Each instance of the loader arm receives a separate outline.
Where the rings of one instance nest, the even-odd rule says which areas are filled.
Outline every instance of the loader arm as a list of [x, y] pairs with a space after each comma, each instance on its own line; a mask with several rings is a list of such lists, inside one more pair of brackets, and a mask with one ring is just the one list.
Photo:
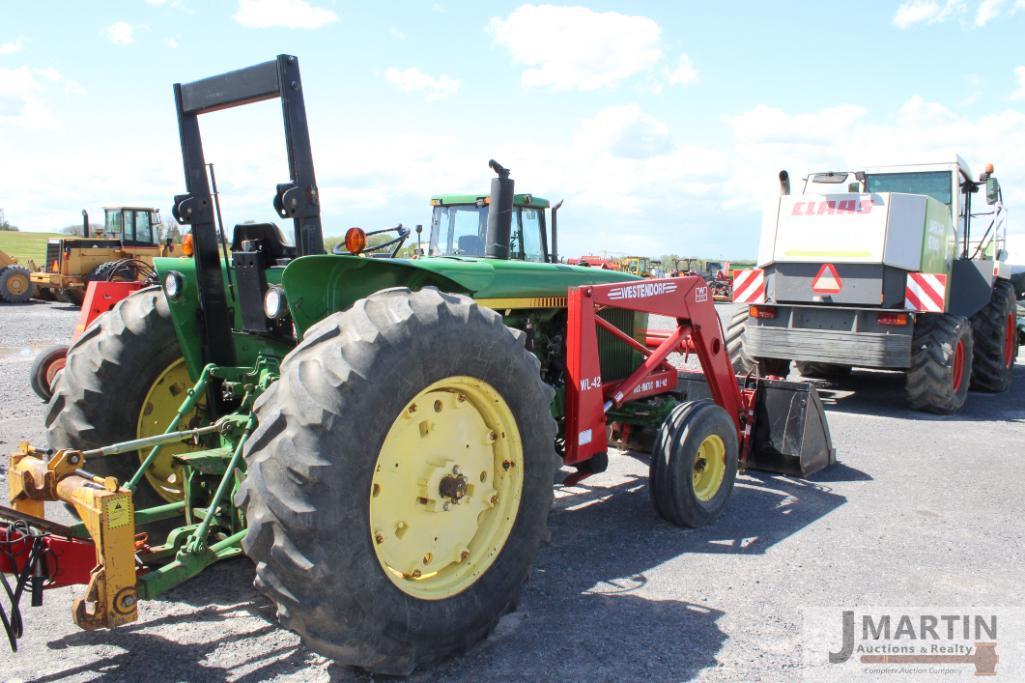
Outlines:
[[[740, 391], [725, 345], [723, 330], [708, 288], [702, 277], [685, 277], [587, 286], [570, 289], [568, 300], [566, 419], [566, 464], [573, 464], [585, 461], [607, 450], [606, 413], [630, 401], [675, 391], [678, 381], [678, 371], [666, 361], [669, 354], [683, 350], [697, 353], [712, 399], [728, 412], [737, 430], [742, 456], [747, 452], [753, 390]], [[675, 318], [677, 326], [654, 350], [648, 349], [599, 317], [597, 313], [609, 307]], [[598, 351], [597, 327], [604, 329], [648, 358], [625, 379], [614, 383], [602, 382]]]

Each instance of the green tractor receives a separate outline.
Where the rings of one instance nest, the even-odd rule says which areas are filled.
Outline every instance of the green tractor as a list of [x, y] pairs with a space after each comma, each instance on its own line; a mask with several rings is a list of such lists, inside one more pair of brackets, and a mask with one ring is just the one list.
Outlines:
[[[433, 256], [461, 256], [484, 257], [490, 202], [489, 195], [443, 194], [431, 197], [432, 217], [428, 253]], [[528, 194], [515, 194], [513, 198], [509, 252], [511, 258], [522, 261], [549, 263], [558, 263], [557, 246], [557, 215], [563, 201], [552, 206], [548, 200]], [[550, 208], [551, 232], [549, 241], [547, 213]]]
[[[555, 264], [555, 248], [547, 245], [541, 200], [516, 195], [509, 172], [494, 161], [489, 213], [475, 223], [482, 253], [402, 260], [324, 253], [319, 204], [297, 60], [282, 54], [276, 61], [174, 87], [188, 193], [176, 196], [174, 214], [194, 235], [195, 259], [156, 259], [160, 286], [138, 291], [104, 314], [72, 345], [48, 406], [46, 424], [51, 452], [26, 446], [11, 457], [11, 518], [26, 526], [0, 526], [0, 541], [25, 544], [25, 561], [4, 567], [29, 582], [37, 544], [61, 562], [52, 585], [89, 582], [73, 609], [74, 621], [85, 628], [113, 627], [137, 619], [138, 602], [163, 594], [218, 560], [247, 555], [256, 564], [256, 586], [275, 604], [279, 620], [318, 653], [374, 672], [399, 675], [461, 651], [485, 637], [516, 599], [546, 533], [557, 469], [569, 465], [571, 483], [606, 469], [609, 430], [652, 433], [651, 491], [658, 514], [680, 527], [712, 523], [726, 506], [739, 467], [810, 472], [835, 460], [819, 401], [807, 385], [738, 384], [729, 361], [718, 316], [699, 277], [644, 281], [623, 273]], [[292, 246], [273, 223], [236, 225], [228, 254], [222, 254], [205, 167], [198, 117], [207, 112], [276, 97], [282, 102], [292, 181], [277, 186], [274, 208], [295, 226]], [[654, 353], [642, 344], [649, 312], [676, 317], [678, 329]], [[71, 504], [83, 522], [67, 528], [43, 519], [43, 499]], [[682, 379], [666, 358], [683, 348], [694, 349], [706, 372]], [[451, 221], [437, 248], [470, 250]], [[466, 205], [437, 198], [441, 212]], [[360, 233], [345, 241], [359, 252]], [[83, 561], [82, 542], [96, 547]], [[788, 419], [772, 419], [778, 403]]]

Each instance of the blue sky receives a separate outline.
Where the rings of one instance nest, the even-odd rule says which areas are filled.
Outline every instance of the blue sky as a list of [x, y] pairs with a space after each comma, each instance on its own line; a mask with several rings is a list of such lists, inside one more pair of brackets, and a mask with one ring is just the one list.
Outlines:
[[[0, 7], [0, 208], [22, 229], [43, 230], [74, 223], [80, 209], [120, 203], [153, 204], [168, 214], [172, 195], [184, 191], [171, 86], [289, 53], [300, 57], [327, 234], [341, 234], [351, 224], [371, 228], [428, 222], [430, 193], [485, 190], [492, 156], [513, 169], [519, 190], [566, 201], [560, 222], [562, 251], [750, 257], [755, 255], [762, 202], [775, 192], [775, 172], [784, 167], [797, 177], [815, 170], [948, 159], [958, 152], [977, 170], [993, 161], [1010, 206], [1011, 230], [1025, 234], [1025, 0], [918, 0], [841, 5], [836, 3], [601, 2], [578, 5], [432, 2], [355, 3], [338, 0], [127, 0], [120, 2], [7, 2]], [[216, 163], [227, 223], [270, 218], [274, 184], [287, 180], [278, 108], [268, 102], [242, 111], [218, 113], [203, 121], [208, 160]]]

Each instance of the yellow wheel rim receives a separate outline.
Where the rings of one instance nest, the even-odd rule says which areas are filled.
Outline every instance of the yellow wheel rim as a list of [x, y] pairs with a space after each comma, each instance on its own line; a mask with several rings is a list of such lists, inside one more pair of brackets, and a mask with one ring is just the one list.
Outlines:
[[[152, 436], [164, 433], [193, 385], [183, 358], [179, 358], [165, 369], [151, 385], [142, 404], [137, 425], [137, 438]], [[198, 450], [202, 447], [176, 443], [163, 446], [157, 458], [146, 472], [145, 477], [159, 496], [169, 502], [175, 502], [182, 499], [184, 491], [182, 468], [174, 466], [173, 457], [178, 454]], [[198, 410], [194, 409], [180, 421], [179, 430], [198, 426]], [[140, 462], [147, 456], [148, 448], [138, 453]], [[205, 403], [205, 399], [200, 398], [200, 407]]]
[[15, 272], [6, 280], [6, 286], [9, 293], [15, 296], [19, 296], [29, 289], [29, 277], [19, 272]]
[[369, 493], [370, 533], [376, 556], [389, 579], [404, 592], [419, 599], [436, 600], [456, 595], [473, 584], [496, 560], [515, 524], [523, 485], [523, 446], [513, 413], [501, 395], [485, 381], [465, 376], [453, 376], [432, 384], [417, 394], [393, 422], [378, 456]]
[[712, 434], [705, 438], [699, 446], [694, 462], [693, 471], [693, 487], [696, 497], [703, 502], [708, 502], [714, 497], [721, 487], [725, 474], [726, 467], [725, 460], [725, 445], [720, 436]]

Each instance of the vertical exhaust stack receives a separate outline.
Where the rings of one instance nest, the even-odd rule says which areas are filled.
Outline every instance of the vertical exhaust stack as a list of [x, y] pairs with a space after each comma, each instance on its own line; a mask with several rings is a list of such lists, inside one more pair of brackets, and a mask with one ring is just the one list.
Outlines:
[[82, 234], [84, 238], [88, 238], [90, 236], [89, 221], [88, 213], [84, 208], [81, 213], [82, 213], [83, 223], [83, 229]]
[[781, 170], [778, 175], [780, 184], [780, 195], [790, 195], [791, 191], [790, 180], [788, 172], [785, 170]]
[[509, 258], [514, 191], [514, 180], [508, 176], [510, 171], [492, 159], [488, 165], [496, 172], [497, 177], [492, 179], [490, 193], [490, 205], [487, 228], [485, 257], [507, 260]]
[[554, 263], [559, 263], [557, 246], [558, 240], [557, 215], [565, 200], [560, 199], [551, 209], [551, 261]]

